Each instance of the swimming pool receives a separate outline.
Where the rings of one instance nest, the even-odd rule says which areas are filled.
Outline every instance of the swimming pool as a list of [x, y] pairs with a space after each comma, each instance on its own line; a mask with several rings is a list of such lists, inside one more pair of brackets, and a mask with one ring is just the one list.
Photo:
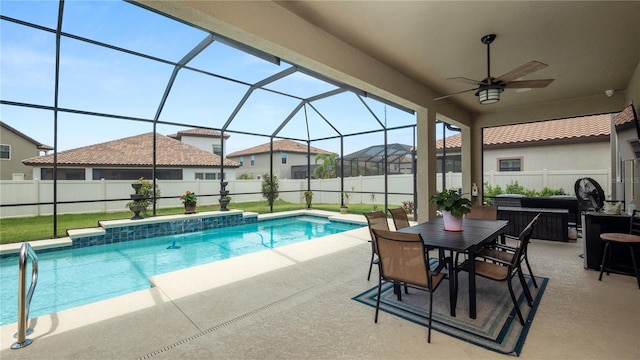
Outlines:
[[[33, 318], [90, 303], [130, 293], [151, 287], [148, 277], [194, 266], [282, 246], [358, 228], [365, 225], [334, 221], [319, 216], [296, 216], [260, 221], [256, 223], [197, 232], [64, 250], [38, 253], [38, 283], [32, 299], [29, 316]], [[17, 295], [18, 257], [3, 258], [0, 270], [0, 295], [1, 313], [0, 326], [17, 322]], [[30, 261], [27, 274], [31, 273]]]

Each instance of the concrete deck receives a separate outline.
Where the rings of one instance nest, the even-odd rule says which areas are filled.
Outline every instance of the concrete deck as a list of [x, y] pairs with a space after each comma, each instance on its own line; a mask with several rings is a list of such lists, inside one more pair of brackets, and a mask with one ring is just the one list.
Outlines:
[[[154, 288], [31, 320], [33, 344], [19, 350], [7, 349], [14, 341], [15, 324], [0, 327], [0, 355], [1, 359], [212, 359], [409, 359], [420, 358], [457, 359], [481, 359], [510, 358], [434, 331], [431, 344], [426, 343], [426, 329], [383, 312], [377, 324], [373, 323], [374, 309], [350, 299], [355, 295], [375, 285], [375, 281], [365, 281], [371, 252], [368, 229], [364, 228], [324, 238], [153, 277]], [[578, 242], [566, 243], [534, 240], [528, 249], [535, 275], [551, 278], [520, 357], [527, 359], [640, 359], [640, 291], [633, 277], [613, 274], [598, 281], [598, 272], [583, 269], [581, 238]]]

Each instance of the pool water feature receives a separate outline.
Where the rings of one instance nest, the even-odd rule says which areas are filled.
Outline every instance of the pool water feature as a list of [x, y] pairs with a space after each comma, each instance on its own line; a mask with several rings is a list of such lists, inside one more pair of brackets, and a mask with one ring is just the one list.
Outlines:
[[[256, 223], [189, 233], [62, 250], [38, 253], [38, 283], [33, 296], [28, 317], [32, 318], [150, 288], [149, 277], [194, 266], [291, 244], [358, 228], [364, 225], [329, 220], [319, 216], [297, 216], [259, 221]], [[0, 275], [1, 325], [17, 322], [17, 282], [18, 274], [17, 257], [4, 257], [1, 262]], [[26, 273], [31, 274], [30, 262]]]

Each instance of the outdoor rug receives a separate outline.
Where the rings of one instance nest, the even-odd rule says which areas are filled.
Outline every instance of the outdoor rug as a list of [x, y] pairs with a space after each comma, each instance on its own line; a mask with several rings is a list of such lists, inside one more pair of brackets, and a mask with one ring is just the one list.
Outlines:
[[[530, 277], [525, 275], [534, 301], [531, 308], [527, 305], [525, 297], [517, 277], [513, 281], [514, 290], [519, 302], [520, 309], [525, 319], [525, 326], [520, 324], [508, 291], [507, 283], [493, 281], [478, 277], [476, 282], [477, 292], [477, 316], [475, 320], [469, 317], [467, 272], [460, 272], [458, 298], [455, 317], [450, 316], [448, 280], [443, 281], [434, 293], [433, 319], [432, 326], [432, 341], [437, 341], [437, 331], [499, 353], [519, 356], [549, 278], [536, 277], [539, 288], [534, 288]], [[386, 312], [424, 326], [428, 325], [428, 310], [429, 296], [428, 292], [409, 288], [409, 294], [402, 294], [402, 301], [398, 301], [391, 283], [383, 283], [380, 307], [381, 313]], [[353, 298], [353, 299], [372, 307], [372, 320], [374, 315], [377, 296], [377, 285]], [[379, 318], [378, 322], [384, 321], [384, 318]]]

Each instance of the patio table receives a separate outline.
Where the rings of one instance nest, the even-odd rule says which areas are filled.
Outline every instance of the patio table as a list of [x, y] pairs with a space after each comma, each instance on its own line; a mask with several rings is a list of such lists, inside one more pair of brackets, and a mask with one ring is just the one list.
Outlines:
[[[438, 218], [399, 230], [400, 232], [414, 233], [418, 233], [422, 236], [424, 244], [428, 247], [450, 252], [450, 265], [452, 264], [454, 253], [467, 253], [469, 257], [469, 301], [469, 315], [471, 319], [476, 319], [476, 289], [475, 266], [475, 256], [481, 249], [486, 244], [491, 242], [499, 236], [504, 237], [508, 222], [504, 220], [487, 220], [463, 219], [463, 231], [458, 232], [444, 231], [443, 218]], [[455, 309], [457, 302], [457, 295], [454, 288], [455, 274], [456, 270], [454, 266], [449, 266], [449, 279], [451, 316], [456, 316]]]

